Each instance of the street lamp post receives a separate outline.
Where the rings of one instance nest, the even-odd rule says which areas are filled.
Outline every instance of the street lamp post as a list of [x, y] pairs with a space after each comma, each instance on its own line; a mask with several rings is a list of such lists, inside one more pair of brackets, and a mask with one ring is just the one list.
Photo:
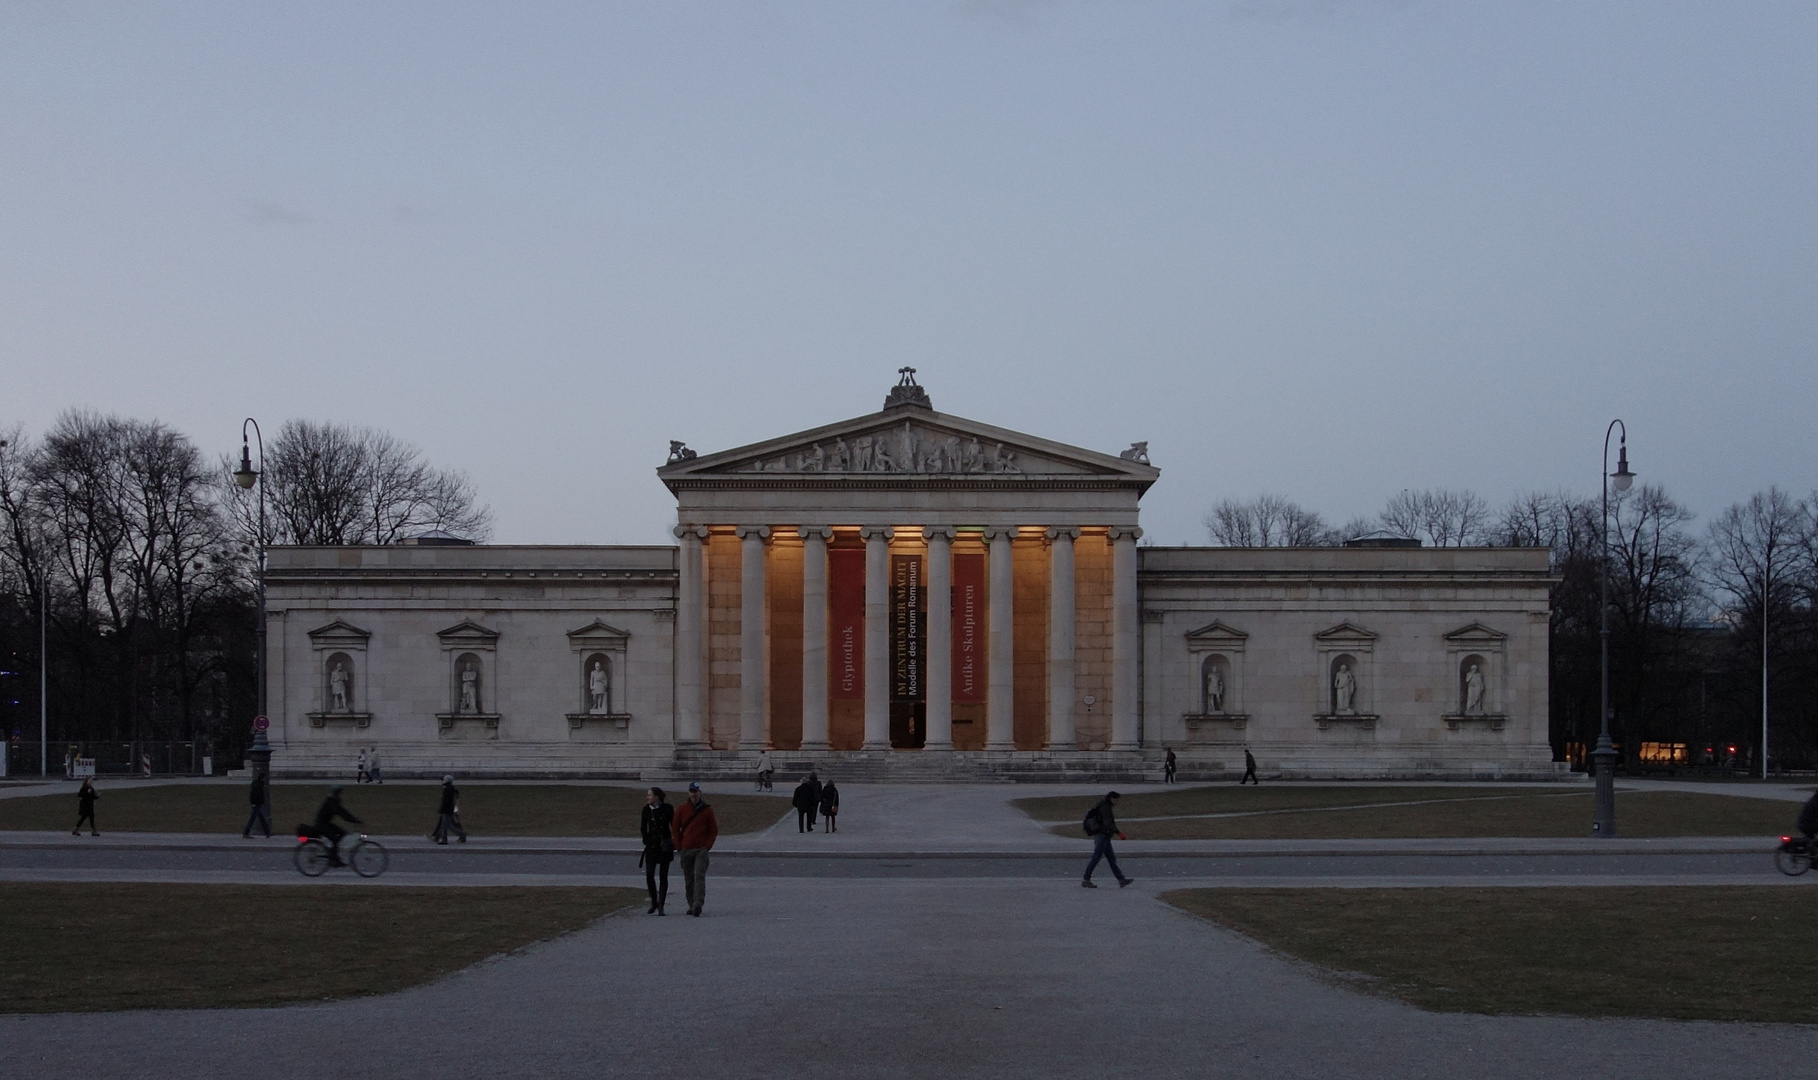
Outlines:
[[[1600, 733], [1593, 755], [1596, 780], [1593, 836], [1614, 838], [1617, 833], [1614, 802], [1613, 773], [1616, 755], [1611, 740], [1610, 722], [1611, 718], [1608, 607], [1610, 553], [1608, 544], [1609, 492], [1612, 482], [1619, 493], [1628, 490], [1635, 476], [1629, 469], [1626, 453], [1626, 425], [1617, 418], [1606, 429], [1602, 461], [1602, 501], [1600, 523], [1600, 541], [1602, 561], [1600, 581]], [[1617, 472], [1609, 473], [1608, 444], [1610, 435], [1621, 428]]]
[[[253, 741], [249, 754], [255, 778], [268, 775], [271, 750], [266, 730], [267, 704], [266, 532], [264, 469], [262, 432], [255, 419], [249, 417], [242, 424], [243, 445], [241, 462], [232, 475], [236, 483], [244, 489], [252, 489], [256, 483], [258, 492], [257, 556], [257, 666], [256, 679], [259, 722], [254, 724]], [[259, 452], [258, 469], [254, 470], [251, 456], [251, 444], [248, 439], [248, 426], [257, 442]]]

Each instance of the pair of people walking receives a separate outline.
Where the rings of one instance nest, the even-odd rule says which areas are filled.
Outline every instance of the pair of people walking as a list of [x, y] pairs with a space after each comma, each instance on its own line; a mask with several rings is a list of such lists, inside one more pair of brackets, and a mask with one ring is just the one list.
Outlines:
[[357, 776], [356, 783], [383, 783], [383, 776], [379, 761], [379, 756], [376, 748], [362, 748], [359, 752], [356, 762]]

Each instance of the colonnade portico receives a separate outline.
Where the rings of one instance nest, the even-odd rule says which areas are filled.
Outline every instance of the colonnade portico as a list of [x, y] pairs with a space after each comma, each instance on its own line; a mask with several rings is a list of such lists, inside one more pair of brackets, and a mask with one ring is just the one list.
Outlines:
[[[855, 748], [876, 751], [903, 747], [892, 738], [893, 677], [901, 690], [902, 674], [891, 665], [911, 664], [918, 679], [919, 748], [935, 751], [955, 750], [955, 571], [955, 544], [984, 557], [984, 624], [971, 640], [982, 654], [983, 679], [968, 667], [967, 682], [982, 681], [983, 731], [974, 735], [971, 748], [998, 751], [1037, 749], [1016, 737], [1018, 657], [1039, 646], [1046, 702], [1040, 750], [1061, 751], [1091, 747], [1132, 751], [1140, 745], [1136, 545], [1142, 531], [1132, 526], [967, 524], [857, 525], [842, 523], [771, 524], [688, 523], [673, 530], [681, 543], [677, 606], [677, 743], [747, 750], [780, 748], [818, 751], [834, 749], [832, 703], [836, 664], [862, 657], [862, 739]], [[800, 740], [780, 741], [773, 727], [773, 650], [797, 643], [774, 641], [771, 579], [778, 547], [800, 545]], [[714, 647], [709, 640], [709, 545], [737, 543], [737, 718], [717, 713], [712, 704]], [[832, 548], [863, 558], [862, 641], [831, 642], [834, 594]], [[1037, 547], [1046, 554], [1046, 635], [1023, 634], [1019, 655], [1016, 552], [1028, 559]], [[1080, 612], [1076, 546], [1084, 536], [1110, 551], [1109, 612]], [[892, 554], [908, 550], [924, 575], [914, 596], [917, 637], [905, 641], [902, 581], [892, 609]], [[1089, 640], [1110, 646], [1110, 679], [1097, 679], [1100, 695], [1080, 694], [1077, 648], [1084, 619]], [[1110, 716], [1109, 730], [1087, 746], [1075, 715], [1083, 709], [1088, 716]], [[730, 582], [721, 582], [720, 595], [734, 594]], [[722, 657], [720, 684], [731, 664]]]

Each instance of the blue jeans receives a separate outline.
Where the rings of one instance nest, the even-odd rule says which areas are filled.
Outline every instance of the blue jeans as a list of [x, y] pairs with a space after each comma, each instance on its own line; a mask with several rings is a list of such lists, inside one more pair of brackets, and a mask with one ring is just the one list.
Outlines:
[[1119, 881], [1124, 881], [1124, 876], [1119, 867], [1112, 848], [1113, 835], [1109, 833], [1100, 833], [1094, 836], [1094, 851], [1084, 873], [1085, 880], [1089, 880], [1101, 859], [1105, 861]]

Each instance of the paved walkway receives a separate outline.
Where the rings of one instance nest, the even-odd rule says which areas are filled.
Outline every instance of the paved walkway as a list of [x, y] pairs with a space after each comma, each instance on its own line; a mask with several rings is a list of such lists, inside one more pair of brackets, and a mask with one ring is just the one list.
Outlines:
[[0, 1017], [0, 1075], [28, 1080], [79, 1073], [93, 1080], [270, 1076], [351, 1080], [409, 1077], [670, 1078], [805, 1076], [1071, 1078], [1113, 1075], [1180, 1077], [1612, 1078], [1779, 1077], [1810, 1074], [1810, 1027], [1438, 1015], [1354, 992], [1241, 937], [1187, 916], [1135, 889], [1085, 891], [1068, 882], [721, 879], [712, 884], [706, 918], [623, 916], [415, 990], [368, 1000], [274, 1010]]

